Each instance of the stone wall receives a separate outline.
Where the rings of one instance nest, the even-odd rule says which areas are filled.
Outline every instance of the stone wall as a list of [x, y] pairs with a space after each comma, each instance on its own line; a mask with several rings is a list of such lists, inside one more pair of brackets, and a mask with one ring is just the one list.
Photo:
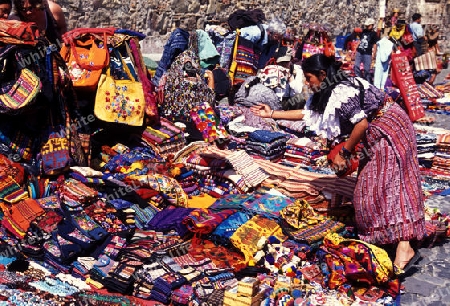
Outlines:
[[442, 36], [448, 39], [440, 44], [449, 47], [450, 34], [449, 29], [450, 0], [313, 0], [217, 0], [130, 0], [126, 1], [112, 0], [54, 0], [61, 5], [67, 17], [69, 29], [77, 27], [101, 27], [112, 26], [140, 31], [148, 36], [143, 44], [143, 53], [161, 53], [165, 42], [174, 28], [181, 26], [191, 28], [203, 28], [205, 23], [211, 20], [218, 22], [226, 22], [229, 15], [238, 8], [246, 9], [261, 8], [265, 13], [268, 21], [274, 16], [282, 18], [287, 24], [301, 30], [305, 24], [314, 22], [327, 25], [332, 35], [342, 35], [361, 25], [368, 16], [378, 20], [380, 12], [380, 5], [385, 8], [387, 16], [391, 13], [393, 8], [401, 8], [401, 16], [409, 22], [413, 13], [419, 12], [423, 15], [422, 24], [434, 23], [440, 25]]

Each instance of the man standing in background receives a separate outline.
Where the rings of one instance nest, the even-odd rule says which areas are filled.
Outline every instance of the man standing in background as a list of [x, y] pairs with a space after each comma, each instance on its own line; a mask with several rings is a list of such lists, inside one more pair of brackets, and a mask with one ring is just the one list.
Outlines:
[[415, 46], [417, 56], [423, 55], [424, 51], [423, 49], [422, 51], [422, 45], [425, 39], [424, 35], [424, 31], [422, 26], [421, 23], [421, 14], [417, 13], [414, 13], [412, 17], [413, 22], [409, 25], [413, 36], [414, 44], [414, 48]]
[[[370, 71], [372, 60], [372, 53], [376, 55], [376, 43], [378, 39], [377, 33], [373, 31], [375, 20], [372, 18], [368, 18], [364, 24], [364, 29], [360, 37], [361, 37], [360, 42], [357, 48], [355, 57], [354, 72], [357, 77], [362, 77], [370, 82]], [[360, 67], [361, 63], [363, 63], [364, 71], [364, 76], [362, 73]]]

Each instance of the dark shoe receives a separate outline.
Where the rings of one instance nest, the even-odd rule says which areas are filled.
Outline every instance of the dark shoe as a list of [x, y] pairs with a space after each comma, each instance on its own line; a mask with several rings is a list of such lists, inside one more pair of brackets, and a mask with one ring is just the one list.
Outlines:
[[407, 275], [408, 270], [410, 270], [422, 257], [419, 251], [417, 250], [416, 250], [414, 255], [408, 262], [403, 269], [399, 268], [397, 265], [393, 264], [394, 268], [394, 272], [396, 276], [401, 277], [403, 277]]

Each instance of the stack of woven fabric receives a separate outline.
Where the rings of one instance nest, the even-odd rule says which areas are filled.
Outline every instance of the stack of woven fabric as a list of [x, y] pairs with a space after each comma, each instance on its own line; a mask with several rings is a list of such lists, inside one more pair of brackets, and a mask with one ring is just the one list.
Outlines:
[[320, 158], [326, 155], [327, 151], [321, 148], [319, 144], [312, 141], [308, 138], [292, 138], [287, 141], [286, 148], [285, 158], [290, 161], [310, 166], [315, 166]]
[[193, 171], [198, 175], [203, 176], [211, 174], [211, 173], [229, 168], [225, 160], [221, 158], [210, 157], [199, 154], [199, 152], [192, 152], [189, 156], [184, 163], [187, 167], [189, 169]]
[[417, 84], [417, 89], [421, 99], [422, 104], [427, 108], [436, 104], [436, 99], [440, 99], [440, 98], [444, 97], [444, 93], [440, 90], [437, 89], [427, 82], [425, 82], [421, 84]]
[[181, 130], [168, 120], [164, 118], [161, 118], [161, 123], [159, 127], [152, 127], [148, 126], [143, 132], [141, 136], [143, 144], [151, 147], [157, 151], [160, 155], [165, 156], [171, 153], [175, 153], [181, 149], [185, 146], [186, 142], [183, 131]]
[[441, 91], [437, 89], [428, 83], [426, 82], [417, 85], [419, 94], [422, 99], [427, 99], [440, 98], [444, 97], [444, 93]]
[[434, 157], [436, 152], [436, 147], [437, 135], [433, 133], [416, 133], [417, 148], [419, 164], [423, 167], [428, 168], [432, 167]]
[[442, 134], [438, 136], [437, 141], [437, 149], [436, 154], [433, 160], [433, 164], [432, 169], [433, 169], [442, 173], [446, 175], [450, 175], [450, 133], [446, 133], [448, 134]]
[[210, 195], [214, 197], [219, 198], [227, 194], [238, 194], [239, 192], [238, 188], [234, 186], [234, 182], [224, 177], [220, 177], [216, 175], [212, 174], [205, 177], [200, 177], [198, 181], [201, 191]]
[[196, 195], [200, 194], [199, 185], [196, 177], [195, 176], [195, 172], [186, 168], [182, 168], [180, 174], [175, 177], [183, 189], [185, 193], [189, 195], [189, 196]]
[[286, 142], [288, 138], [287, 134], [285, 134], [278, 132], [273, 132], [265, 130], [258, 130], [249, 134], [246, 143], [246, 150], [248, 154], [268, 160], [275, 161], [280, 160], [284, 155], [286, 147]]

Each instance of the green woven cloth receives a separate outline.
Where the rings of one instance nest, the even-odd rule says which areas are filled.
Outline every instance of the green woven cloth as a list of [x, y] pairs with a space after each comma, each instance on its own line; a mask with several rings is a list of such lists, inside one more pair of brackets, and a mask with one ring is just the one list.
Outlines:
[[144, 61], [145, 65], [147, 68], [148, 69], [152, 70], [156, 70], [158, 66], [158, 63], [151, 59], [147, 57], [144, 57]]

